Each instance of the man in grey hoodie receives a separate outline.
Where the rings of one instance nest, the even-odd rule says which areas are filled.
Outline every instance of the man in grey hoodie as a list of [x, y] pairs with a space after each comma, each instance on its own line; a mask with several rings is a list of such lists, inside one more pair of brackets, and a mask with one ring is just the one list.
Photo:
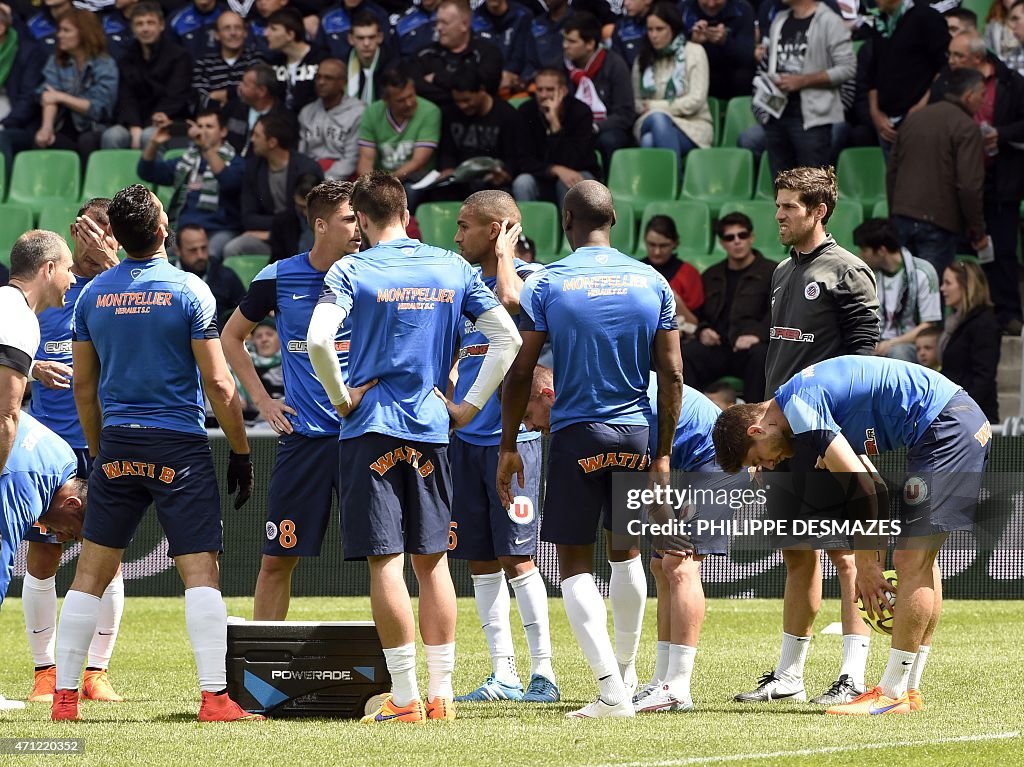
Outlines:
[[346, 180], [355, 172], [358, 156], [358, 136], [361, 119], [365, 106], [363, 102], [346, 94], [346, 67], [340, 60], [331, 58], [321, 61], [314, 84], [318, 99], [304, 106], [299, 115], [300, 131], [300, 152], [311, 157], [319, 162], [327, 178]]

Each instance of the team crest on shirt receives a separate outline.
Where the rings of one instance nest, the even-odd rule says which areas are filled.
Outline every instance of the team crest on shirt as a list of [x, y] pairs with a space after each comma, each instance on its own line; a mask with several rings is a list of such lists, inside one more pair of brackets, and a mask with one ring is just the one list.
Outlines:
[[813, 282], [806, 285], [804, 292], [805, 298], [809, 300], [815, 300], [821, 295], [821, 288], [817, 282]]
[[515, 496], [512, 504], [507, 511], [509, 517], [512, 522], [521, 525], [527, 525], [533, 522], [535, 515], [534, 505], [532, 501], [529, 497], [521, 495]]
[[275, 540], [278, 534], [278, 529], [276, 524], [271, 521], [266, 521], [266, 536], [268, 540]]
[[909, 476], [905, 482], [903, 491], [904, 501], [907, 505], [914, 506], [921, 504], [927, 500], [929, 492], [927, 484], [923, 478], [916, 476]]

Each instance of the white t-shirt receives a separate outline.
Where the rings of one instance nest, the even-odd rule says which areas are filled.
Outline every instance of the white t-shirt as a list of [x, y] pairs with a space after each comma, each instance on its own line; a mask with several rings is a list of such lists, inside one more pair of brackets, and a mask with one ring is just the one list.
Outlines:
[[0, 365], [11, 368], [27, 376], [40, 342], [40, 331], [37, 317], [29, 307], [24, 295], [19, 289], [9, 285], [0, 287]]
[[[910, 255], [903, 251], [904, 268], [894, 275], [887, 275], [881, 272], [876, 272], [880, 307], [879, 312], [882, 326], [881, 339], [890, 339], [905, 334], [923, 322], [940, 322], [942, 318], [940, 297], [937, 274], [933, 266], [928, 262]], [[907, 283], [907, 264], [912, 268], [914, 279], [913, 291]]]

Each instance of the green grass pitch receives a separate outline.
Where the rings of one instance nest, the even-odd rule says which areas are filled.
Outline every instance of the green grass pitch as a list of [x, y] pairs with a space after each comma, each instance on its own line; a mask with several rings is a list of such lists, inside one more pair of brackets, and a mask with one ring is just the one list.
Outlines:
[[[0, 737], [85, 737], [86, 753], [68, 757], [0, 755], [0, 765], [201, 765], [271, 767], [298, 765], [444, 766], [449, 765], [524, 765], [665, 767], [709, 764], [798, 765], [1024, 765], [1024, 709], [1020, 688], [1024, 656], [1024, 610], [1018, 601], [947, 602], [922, 685], [927, 710], [911, 716], [843, 719], [824, 716], [820, 709], [803, 704], [742, 705], [731, 703], [732, 694], [749, 688], [778, 657], [781, 601], [711, 600], [694, 674], [695, 713], [645, 715], [634, 720], [566, 721], [563, 713], [592, 699], [596, 688], [569, 629], [559, 600], [551, 600], [554, 659], [564, 699], [558, 705], [460, 704], [455, 723], [373, 726], [338, 720], [282, 720], [251, 724], [198, 724], [198, 692], [180, 598], [128, 598], [111, 672], [116, 688], [130, 700], [122, 704], [83, 703], [84, 723], [51, 724], [48, 706], [33, 705], [24, 711], [0, 713]], [[10, 698], [26, 696], [33, 676], [19, 600], [11, 599], [0, 614], [0, 641], [6, 661], [0, 670], [0, 689]], [[460, 598], [456, 692], [470, 690], [489, 672], [489, 661], [472, 600]], [[293, 600], [290, 618], [297, 620], [362, 620], [370, 614], [366, 598], [308, 598]], [[807, 666], [808, 694], [814, 695], [826, 688], [838, 670], [842, 639], [819, 634], [814, 638]], [[648, 605], [638, 667], [642, 678], [652, 670], [654, 658], [654, 601]], [[880, 676], [889, 644], [875, 635], [868, 666], [869, 684]], [[528, 657], [514, 607], [513, 626], [522, 674], [528, 671]], [[228, 599], [229, 614], [250, 615], [251, 599]], [[816, 627], [838, 619], [838, 604], [827, 602]], [[426, 675], [421, 652], [421, 686]]]

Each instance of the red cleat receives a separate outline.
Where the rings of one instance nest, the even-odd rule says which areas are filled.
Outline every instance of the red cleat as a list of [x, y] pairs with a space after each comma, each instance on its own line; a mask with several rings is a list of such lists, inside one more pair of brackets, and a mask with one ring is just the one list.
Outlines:
[[211, 692], [203, 691], [201, 707], [198, 716], [199, 721], [206, 722], [255, 721], [261, 721], [266, 718], [262, 715], [250, 713], [243, 709], [225, 693], [219, 694]]
[[78, 690], [66, 690], [60, 689], [55, 691], [52, 704], [51, 713], [51, 717], [52, 721], [79, 721], [82, 719], [79, 705], [79, 695]]

